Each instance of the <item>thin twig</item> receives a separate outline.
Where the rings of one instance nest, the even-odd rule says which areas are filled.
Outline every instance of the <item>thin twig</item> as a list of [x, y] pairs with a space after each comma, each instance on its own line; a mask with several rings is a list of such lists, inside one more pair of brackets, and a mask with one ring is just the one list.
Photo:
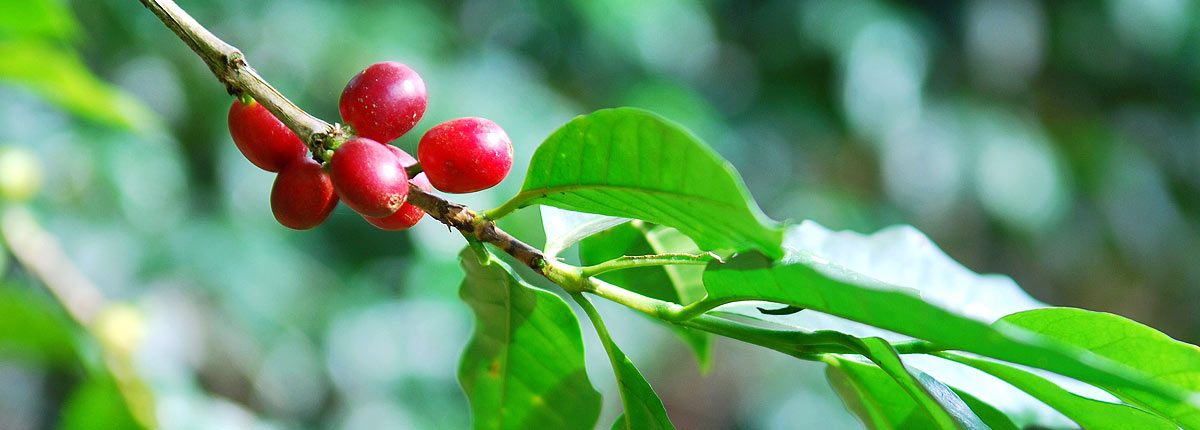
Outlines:
[[171, 0], [140, 0], [143, 5], [152, 12], [171, 30], [202, 58], [217, 79], [223, 83], [230, 94], [237, 95], [247, 93], [297, 134], [315, 154], [320, 155], [327, 149], [326, 144], [332, 139], [341, 137], [341, 128], [309, 114], [297, 106], [269, 84], [247, 63], [242, 52], [214, 35]]

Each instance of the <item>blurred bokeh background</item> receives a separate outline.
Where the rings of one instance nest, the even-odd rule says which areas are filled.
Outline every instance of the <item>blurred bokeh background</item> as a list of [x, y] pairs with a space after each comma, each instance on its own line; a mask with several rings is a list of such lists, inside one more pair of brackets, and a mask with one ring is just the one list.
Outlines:
[[[416, 129], [395, 143], [410, 151], [427, 128], [454, 117], [483, 116], [500, 123], [513, 138], [517, 162], [508, 180], [488, 192], [453, 197], [479, 210], [496, 206], [518, 190], [529, 158], [540, 141], [568, 119], [599, 108], [630, 105], [651, 109], [692, 129], [738, 168], [765, 212], [778, 220], [812, 219], [832, 228], [870, 232], [896, 223], [913, 224], [973, 271], [1007, 273], [1040, 301], [1124, 314], [1190, 343], [1200, 342], [1200, 68], [1200, 7], [1186, 0], [999, 0], [890, 2], [869, 0], [445, 1], [185, 0], [181, 5], [219, 36], [242, 49], [259, 72], [300, 106], [327, 120], [337, 120], [337, 99], [347, 79], [372, 62], [397, 59], [422, 73], [430, 93], [429, 111]], [[230, 97], [193, 53], [135, 0], [7, 0], [0, 4], [0, 144], [36, 155], [45, 180], [28, 207], [88, 280], [120, 308], [105, 329], [136, 341], [126, 360], [152, 394], [157, 422], [167, 429], [287, 428], [466, 429], [468, 407], [454, 377], [458, 355], [471, 331], [470, 312], [457, 300], [459, 237], [429, 219], [403, 234], [377, 231], [343, 206], [316, 231], [294, 232], [275, 223], [267, 200], [273, 176], [242, 159], [225, 128]], [[679, 429], [859, 428], [825, 383], [820, 366], [730, 342], [717, 342], [712, 370], [703, 375], [688, 350], [665, 330], [623, 308], [601, 306], [618, 341], [658, 390]], [[93, 340], [71, 324], [32, 274], [0, 247], [0, 331], [26, 341], [0, 345], [0, 429], [81, 428], [128, 418], [103, 407], [114, 386], [129, 392], [119, 370], [108, 385], [87, 382], [114, 368]], [[598, 343], [586, 328], [592, 381], [606, 391], [604, 426], [621, 409]], [[501, 225], [534, 244], [543, 240], [537, 209], [526, 209]], [[48, 316], [40, 326], [16, 325], [13, 318], [38, 312]], [[45, 350], [58, 342], [71, 352]]]

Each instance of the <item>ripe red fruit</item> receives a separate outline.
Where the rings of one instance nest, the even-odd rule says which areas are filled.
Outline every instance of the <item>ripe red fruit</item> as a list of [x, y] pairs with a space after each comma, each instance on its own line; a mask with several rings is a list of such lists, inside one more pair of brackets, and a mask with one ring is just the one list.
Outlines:
[[384, 217], [395, 213], [405, 201], [408, 193], [407, 175], [397, 156], [385, 145], [370, 139], [361, 137], [349, 140], [336, 149], [330, 161], [330, 175], [337, 194], [348, 207], [363, 215], [373, 217]]
[[[383, 230], [394, 231], [405, 230], [417, 224], [425, 214], [425, 211], [411, 204], [406, 202], [397, 212], [387, 217], [375, 218], [364, 216], [363, 218], [371, 224]], [[417, 163], [416, 159], [402, 150], [394, 146], [388, 145], [389, 149], [394, 153], [405, 168]], [[410, 182], [426, 192], [432, 192], [432, 187], [424, 173], [418, 173]]]
[[512, 166], [513, 150], [509, 136], [495, 123], [487, 119], [471, 117], [452, 120], [433, 127], [421, 138], [418, 149], [418, 158], [432, 185], [439, 190], [452, 193], [466, 193], [487, 189], [501, 182], [507, 175]]
[[262, 105], [255, 101], [245, 105], [239, 100], [234, 100], [228, 115], [228, 123], [231, 135], [237, 147], [250, 162], [262, 169], [273, 172], [278, 172], [295, 159], [306, 157], [307, 148], [294, 132], [289, 129]]
[[324, 222], [335, 208], [338, 201], [329, 175], [317, 161], [307, 157], [300, 157], [287, 164], [278, 174], [273, 185], [270, 198], [272, 211], [277, 221], [284, 226], [298, 230], [305, 230], [313, 228]]
[[424, 114], [427, 106], [427, 94], [424, 82], [418, 74], [406, 65], [398, 62], [381, 62], [369, 66], [351, 79], [342, 93], [339, 104], [340, 113], [344, 121], [352, 126], [357, 135], [385, 143], [394, 140], [412, 129]]

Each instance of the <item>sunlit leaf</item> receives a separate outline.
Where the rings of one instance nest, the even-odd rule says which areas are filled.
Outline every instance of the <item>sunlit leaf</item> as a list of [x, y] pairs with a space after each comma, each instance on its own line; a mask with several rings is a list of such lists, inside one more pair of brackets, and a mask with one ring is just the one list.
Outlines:
[[572, 120], [549, 137], [534, 154], [521, 192], [507, 203], [488, 214], [497, 217], [531, 204], [544, 204], [571, 210], [605, 215], [641, 219], [676, 228], [696, 241], [702, 249], [757, 249], [770, 256], [782, 257], [782, 227], [765, 217], [751, 198], [740, 177], [730, 164], [681, 127], [649, 112], [631, 108], [601, 110]]
[[975, 273], [946, 254], [924, 234], [911, 226], [901, 225], [889, 227], [868, 235], [851, 231], [832, 231], [813, 221], [804, 221], [798, 225], [789, 227], [785, 235], [784, 246], [789, 253], [807, 253], [881, 282], [915, 290], [926, 301], [975, 319], [991, 322], [1011, 313], [1047, 306], [1027, 295], [1011, 278], [1001, 275]]
[[1153, 430], [1157, 429], [1170, 430], [1178, 427], [1169, 421], [1153, 414], [1130, 406], [1105, 402], [1088, 398], [1072, 393], [1050, 381], [1035, 374], [1000, 363], [988, 360], [974, 358], [960, 354], [944, 353], [939, 356], [973, 367], [1000, 378], [1035, 397], [1061, 412], [1084, 428], [1100, 430], [1142, 429]]
[[[975, 273], [953, 259], [944, 252], [925, 235], [911, 226], [892, 226], [870, 234], [864, 234], [851, 231], [832, 231], [810, 220], [788, 228], [784, 242], [785, 249], [791, 254], [809, 254], [868, 277], [918, 293], [924, 301], [952, 312], [990, 323], [1009, 313], [1046, 306], [1025, 293], [1010, 277], [1000, 275]], [[949, 384], [967, 380], [972, 383], [959, 384], [963, 390], [1011, 415], [1022, 417], [1024, 424], [1037, 424], [1049, 426], [1070, 425], [1068, 420], [1039, 401], [994, 378], [986, 377], [987, 381], [977, 381], [973, 369], [938, 359], [925, 360], [918, 357], [909, 364]], [[764, 315], [758, 308], [777, 309], [780, 305], [757, 302], [742, 302], [721, 307], [721, 311], [804, 330], [836, 330], [862, 337], [878, 336], [893, 341], [910, 340], [908, 336], [813, 310], [784, 315]]]
[[525, 429], [529, 428], [592, 429], [598, 418], [601, 398], [589, 381], [584, 365], [582, 338], [578, 322], [569, 306], [556, 295], [525, 284], [515, 278], [507, 265], [493, 258], [483, 264], [469, 248], [459, 255], [466, 276], [460, 289], [460, 296], [475, 311], [476, 330], [462, 356], [459, 369], [459, 380], [469, 398], [475, 429]]
[[[1200, 347], [1175, 340], [1154, 329], [1117, 315], [1070, 308], [1049, 308], [1028, 311], [1006, 316], [1000, 321], [1029, 330], [1059, 341], [1089, 350], [1099, 355], [1143, 372], [1159, 382], [1174, 385], [1193, 392], [1200, 392]], [[1200, 409], [1186, 402], [1175, 401], [1127, 387], [1105, 384], [1104, 387], [1123, 400], [1156, 411], [1184, 428], [1200, 429]]]
[[991, 325], [950, 311], [929, 303], [912, 293], [878, 281], [816, 257], [796, 255], [787, 263], [775, 263], [760, 254], [749, 253], [733, 258], [725, 264], [711, 263], [703, 278], [712, 304], [744, 300], [763, 300], [815, 310], [933, 342], [948, 349], [963, 350], [1003, 360], [1045, 369], [1089, 383], [1152, 391], [1176, 399], [1183, 399], [1187, 394], [1181, 390], [1150, 380], [1147, 376], [1075, 347], [1048, 339], [1007, 323], [999, 322]]

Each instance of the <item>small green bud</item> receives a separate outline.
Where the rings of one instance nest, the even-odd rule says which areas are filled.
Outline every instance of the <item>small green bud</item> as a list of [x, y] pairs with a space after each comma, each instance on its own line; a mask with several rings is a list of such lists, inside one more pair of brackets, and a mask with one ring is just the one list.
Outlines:
[[24, 202], [33, 197], [39, 189], [42, 181], [42, 169], [40, 163], [35, 155], [25, 148], [13, 145], [0, 146], [0, 201], [15, 202]]

